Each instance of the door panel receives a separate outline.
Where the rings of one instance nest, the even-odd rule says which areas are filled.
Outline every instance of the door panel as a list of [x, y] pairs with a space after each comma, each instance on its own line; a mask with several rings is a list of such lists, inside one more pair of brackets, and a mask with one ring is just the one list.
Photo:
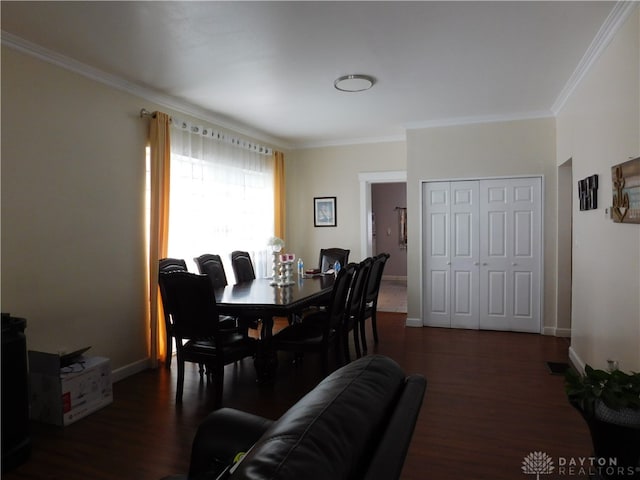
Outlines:
[[521, 178], [517, 179], [485, 180], [481, 181], [481, 243], [480, 320], [480, 328], [532, 332], [540, 333], [540, 273], [541, 243], [540, 229], [541, 225], [541, 178]]
[[451, 327], [478, 329], [479, 325], [479, 210], [479, 183], [475, 181], [451, 182], [451, 208], [452, 228], [450, 233], [451, 237], [451, 299], [452, 303], [451, 322]]
[[426, 280], [423, 291], [424, 325], [450, 327], [450, 306], [451, 302], [450, 275], [450, 187], [449, 182], [433, 182], [423, 184], [423, 199], [424, 203], [423, 222], [423, 238], [426, 243], [424, 247], [423, 270]]

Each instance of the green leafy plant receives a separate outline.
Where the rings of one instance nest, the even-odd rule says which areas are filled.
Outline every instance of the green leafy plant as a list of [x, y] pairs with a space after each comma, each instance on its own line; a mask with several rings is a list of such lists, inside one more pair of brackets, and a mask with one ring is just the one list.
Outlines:
[[626, 373], [620, 370], [607, 371], [594, 369], [586, 364], [583, 376], [572, 369], [568, 369], [565, 375], [565, 390], [571, 403], [578, 406], [589, 418], [594, 415], [596, 404], [600, 401], [613, 410], [618, 410], [625, 408], [640, 410], [640, 373]]

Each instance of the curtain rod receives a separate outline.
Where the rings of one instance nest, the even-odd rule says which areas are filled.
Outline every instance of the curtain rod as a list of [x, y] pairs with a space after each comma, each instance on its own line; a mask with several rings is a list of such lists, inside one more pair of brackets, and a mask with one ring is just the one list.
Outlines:
[[[206, 137], [226, 143], [247, 150], [264, 155], [273, 155], [273, 149], [251, 141], [215, 130], [195, 125], [185, 121], [171, 117], [170, 120], [173, 125], [184, 130], [188, 130], [194, 134], [200, 134]], [[151, 112], [145, 108], [140, 109], [140, 118], [155, 118], [155, 113]]]

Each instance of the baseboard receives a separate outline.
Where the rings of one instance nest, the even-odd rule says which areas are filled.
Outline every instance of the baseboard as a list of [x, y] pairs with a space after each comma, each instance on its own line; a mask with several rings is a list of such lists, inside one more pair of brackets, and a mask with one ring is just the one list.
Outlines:
[[383, 275], [382, 278], [382, 280], [388, 280], [403, 281], [407, 281], [407, 276], [389, 275]]
[[124, 366], [112, 371], [112, 382], [114, 383], [124, 379], [128, 377], [141, 372], [150, 368], [151, 366], [149, 357]]
[[422, 320], [418, 318], [407, 318], [406, 323], [405, 321], [405, 326], [410, 327], [422, 327], [424, 326]]
[[573, 367], [579, 372], [583, 372], [584, 370], [585, 364], [579, 356], [572, 347], [569, 347], [569, 359]]
[[571, 336], [571, 329], [564, 328], [548, 327], [544, 327], [542, 333], [544, 335], [560, 337], [565, 338], [570, 338]]

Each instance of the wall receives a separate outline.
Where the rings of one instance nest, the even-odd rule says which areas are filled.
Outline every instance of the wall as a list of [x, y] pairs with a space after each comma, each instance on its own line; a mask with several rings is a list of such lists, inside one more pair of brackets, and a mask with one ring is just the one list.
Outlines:
[[371, 185], [372, 209], [376, 222], [376, 233], [373, 246], [373, 254], [385, 252], [389, 253], [390, 257], [385, 265], [384, 276], [402, 278], [406, 279], [407, 273], [407, 248], [400, 246], [399, 212], [395, 207], [406, 207], [407, 202], [406, 189], [406, 183], [377, 183]]
[[[362, 172], [376, 172], [406, 170], [406, 151], [404, 141], [354, 145], [303, 149], [287, 152], [285, 157], [287, 184], [287, 224], [286, 249], [293, 251], [304, 259], [306, 269], [318, 264], [320, 248], [339, 247], [351, 249], [350, 261], [362, 261], [360, 222], [360, 187], [358, 174]], [[337, 196], [337, 227], [314, 227], [313, 218], [313, 197]]]
[[[555, 251], [556, 172], [555, 163], [555, 122], [553, 118], [539, 119], [410, 130], [407, 135], [407, 147], [408, 163], [407, 173], [408, 205], [409, 245], [422, 245], [421, 228], [411, 227], [421, 225], [421, 185], [423, 181], [532, 175], [544, 175], [544, 258], [543, 265], [544, 271], [543, 284], [544, 303], [542, 313], [545, 333], [554, 333], [556, 322], [555, 291], [556, 256]], [[422, 325], [422, 247], [408, 249], [408, 325]]]
[[26, 336], [29, 349], [56, 352], [92, 345], [91, 354], [109, 356], [115, 369], [147, 359], [147, 329], [145, 322], [144, 202], [146, 122], [137, 117], [142, 101], [11, 49], [2, 47], [2, 311], [27, 318]]
[[2, 45], [2, 79], [1, 278], [1, 310], [27, 319], [26, 337], [28, 349], [56, 352], [91, 346], [90, 354], [110, 357], [116, 380], [147, 367], [149, 363], [149, 326], [146, 320], [148, 306], [146, 280], [145, 223], [145, 148], [148, 134], [148, 120], [139, 118], [140, 109], [159, 110], [191, 120], [191, 116], [162, 107], [150, 101], [114, 88]]
[[576, 201], [573, 208], [573, 248], [572, 329], [571, 352], [573, 361], [581, 366], [584, 362], [604, 369], [608, 358], [617, 359], [624, 370], [640, 371], [640, 225], [616, 224], [606, 217], [604, 208], [612, 205], [611, 166], [640, 155], [640, 9], [637, 8], [567, 101], [557, 116], [557, 163], [561, 166], [567, 159], [572, 158], [573, 182], [573, 198], [577, 198], [577, 180], [595, 174], [599, 174], [598, 210], [580, 212]]

